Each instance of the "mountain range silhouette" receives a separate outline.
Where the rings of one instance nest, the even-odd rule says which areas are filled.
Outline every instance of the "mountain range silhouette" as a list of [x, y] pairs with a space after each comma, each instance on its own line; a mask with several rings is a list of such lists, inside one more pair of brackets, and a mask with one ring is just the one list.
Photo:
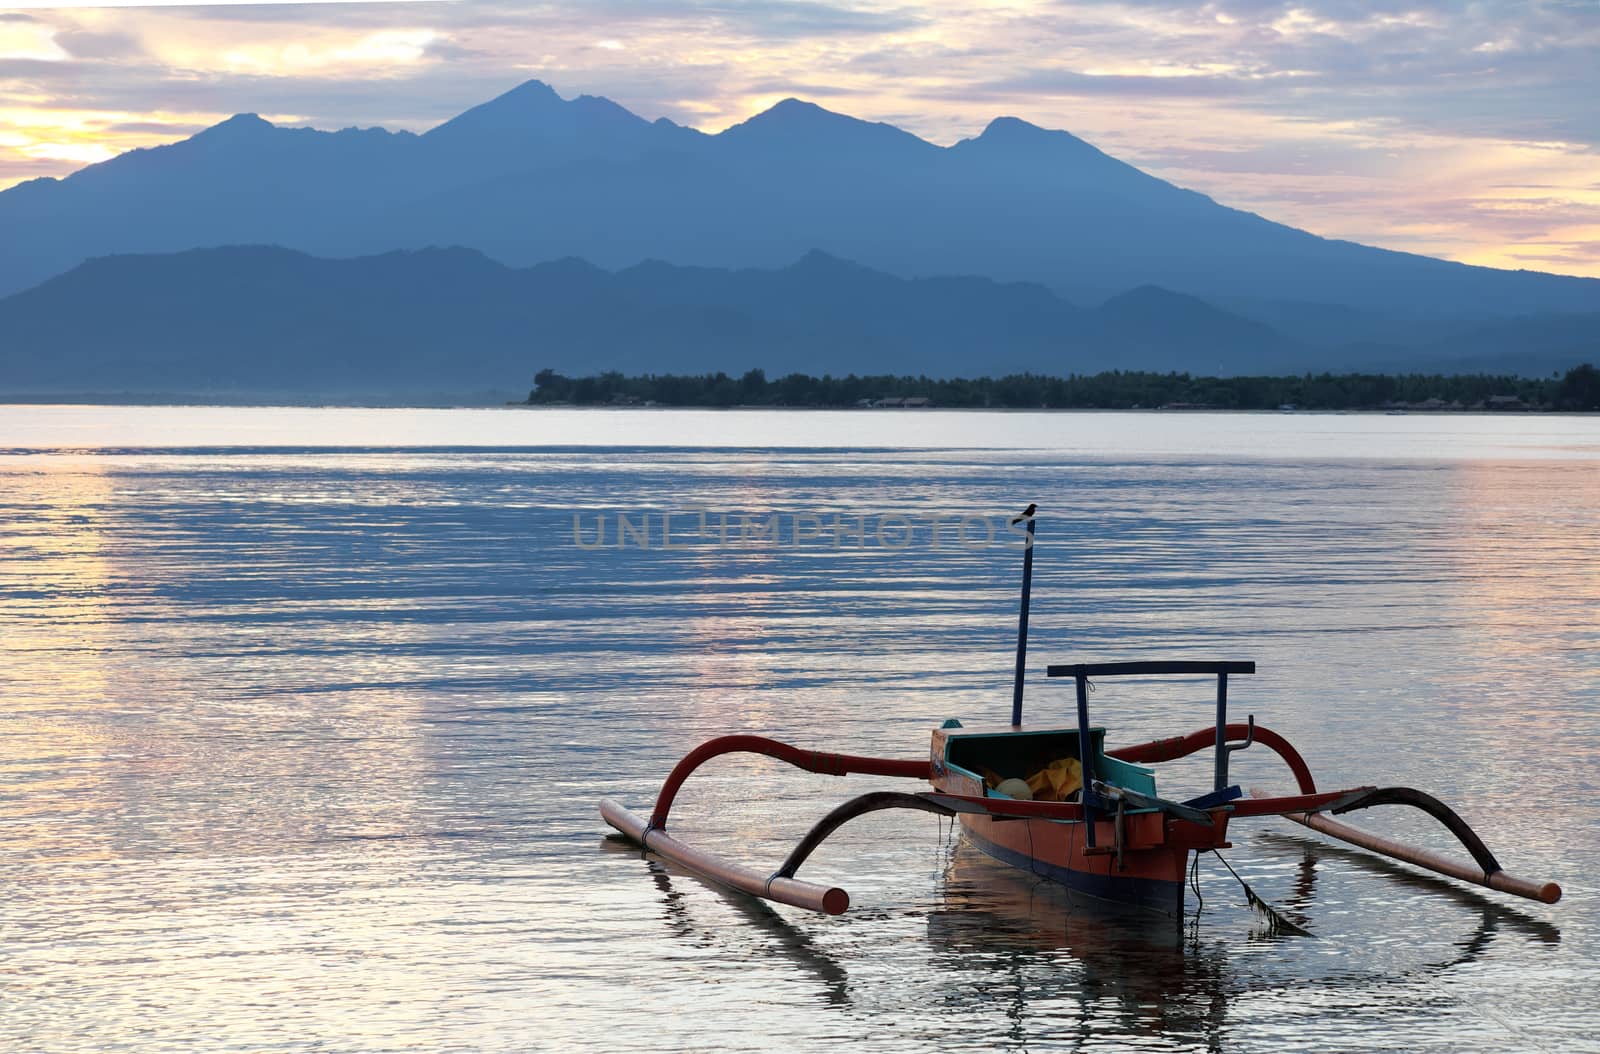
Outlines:
[[[567, 333], [584, 360], [660, 371], [704, 368], [738, 344], [731, 333], [747, 327], [736, 368], [783, 369], [786, 355], [815, 365], [824, 338], [858, 369], [967, 374], [1004, 364], [1054, 371], [1107, 364], [1231, 372], [1386, 365], [1429, 367], [1486, 364], [1538, 371], [1596, 345], [1600, 280], [1476, 267], [1331, 240], [1266, 220], [1148, 175], [1072, 135], [1004, 116], [949, 148], [791, 98], [715, 135], [636, 115], [603, 97], [566, 98], [534, 80], [423, 133], [285, 128], [243, 113], [172, 145], [133, 151], [59, 179], [30, 180], [0, 195], [0, 390], [39, 384], [50, 356], [93, 360], [105, 386], [139, 371], [133, 360], [67, 339], [99, 340], [76, 315], [105, 315], [131, 349], [138, 318], [180, 344], [196, 319], [213, 320], [210, 373], [227, 375], [230, 349], [258, 343], [241, 331], [255, 301], [273, 304], [283, 316], [250, 323], [306, 346], [332, 338], [294, 329], [294, 318], [387, 341], [390, 359], [419, 342], [405, 333], [454, 334], [455, 354], [488, 360], [501, 353], [467, 347], [470, 339], [534, 347], [538, 331]], [[587, 326], [563, 303], [538, 316], [496, 297], [511, 286], [533, 303], [578, 272], [632, 306]], [[384, 276], [408, 283], [438, 313], [432, 320], [361, 285]], [[310, 273], [356, 285], [339, 300], [289, 280]], [[520, 359], [505, 389], [521, 388], [532, 369], [564, 364], [551, 354]], [[157, 255], [224, 247], [278, 246], [281, 256], [253, 247], [163, 261]], [[233, 269], [221, 277], [193, 272], [196, 262]], [[140, 309], [132, 290], [177, 314]], [[351, 364], [386, 353], [349, 348]], [[175, 299], [162, 280], [190, 283]], [[640, 332], [642, 310], [664, 312]]]
[[[652, 260], [612, 273], [575, 258], [512, 269], [470, 249], [426, 249], [347, 259], [320, 258], [277, 247], [255, 246], [97, 258], [0, 304], [0, 392], [179, 393], [190, 395], [435, 399], [517, 394], [540, 367], [579, 376], [611, 368], [625, 373], [743, 371], [759, 364], [773, 377], [787, 372], [994, 375], [1030, 371], [1059, 375], [1128, 369], [1229, 374], [1293, 373], [1319, 368], [1330, 353], [1189, 296], [1147, 285], [1090, 308], [1076, 306], [1042, 285], [966, 277], [904, 279], [814, 250], [783, 269], [688, 268]], [[1543, 346], [1553, 354], [1538, 372], [1568, 364], [1567, 331], [1558, 327]], [[1493, 350], [1507, 335], [1493, 329], [1487, 342], [1462, 333], [1447, 347]]]

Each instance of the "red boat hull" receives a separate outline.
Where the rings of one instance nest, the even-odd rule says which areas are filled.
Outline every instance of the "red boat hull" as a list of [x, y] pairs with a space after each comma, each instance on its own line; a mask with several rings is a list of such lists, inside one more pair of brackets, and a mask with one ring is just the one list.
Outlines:
[[[1226, 848], [1229, 843], [1218, 841], [1223, 833], [1183, 821], [1166, 821], [1164, 826], [1197, 829], [1193, 832], [1169, 831], [1171, 842], [1139, 848], [1125, 845], [1119, 859], [1114, 847], [1113, 823], [1096, 822], [1098, 851], [1091, 855], [1085, 842], [1085, 823], [1042, 820], [996, 820], [988, 817], [964, 815], [960, 818], [967, 838], [976, 847], [993, 858], [1096, 899], [1181, 919], [1184, 909], [1184, 890], [1189, 854], [1195, 848]], [[1160, 814], [1140, 814], [1127, 817], [1130, 836], [1136, 821], [1149, 819], [1162, 823]], [[1205, 832], [1203, 847], [1181, 836]], [[1226, 817], [1219, 817], [1219, 826], [1225, 826]]]
[[[1082, 821], [1042, 819], [1009, 819], [962, 812], [960, 820], [968, 841], [989, 856], [1096, 899], [1181, 919], [1184, 909], [1184, 890], [1190, 852], [1230, 847], [1226, 840], [1228, 813], [1215, 811], [1209, 826], [1153, 811], [1135, 811], [1123, 816], [1120, 835], [1114, 816], [1097, 817], [1094, 822], [1095, 846], [1088, 845], [1088, 824]], [[941, 765], [947, 733], [940, 729], [933, 737], [934, 776], [930, 781], [937, 791], [960, 795], [984, 795], [983, 785], [962, 771]]]

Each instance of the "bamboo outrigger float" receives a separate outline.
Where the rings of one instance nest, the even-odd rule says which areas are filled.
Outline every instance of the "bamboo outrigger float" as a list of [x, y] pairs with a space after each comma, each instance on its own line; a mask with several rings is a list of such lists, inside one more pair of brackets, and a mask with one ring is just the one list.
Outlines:
[[[933, 731], [929, 758], [897, 760], [812, 751], [753, 735], [726, 736], [706, 742], [682, 759], [664, 782], [648, 821], [608, 799], [599, 806], [605, 822], [644, 848], [697, 874], [757, 897], [829, 914], [842, 914], [850, 903], [845, 890], [799, 879], [796, 873], [815, 847], [847, 821], [872, 811], [908, 809], [958, 817], [967, 840], [990, 856], [1095, 898], [1181, 919], [1190, 854], [1225, 849], [1231, 820], [1280, 815], [1330, 837], [1463, 881], [1549, 904], [1561, 899], [1560, 886], [1509, 875], [1466, 822], [1439, 800], [1412, 788], [1366, 786], [1320, 792], [1302, 756], [1286, 739], [1248, 718], [1244, 724], [1227, 722], [1229, 678], [1256, 672], [1253, 661], [1156, 661], [1050, 665], [1048, 677], [1071, 679], [1076, 688], [1076, 723], [1065, 727], [1027, 727], [1021, 717], [1035, 522], [1032, 505], [1016, 522], [1026, 521], [1027, 538], [1011, 724], [994, 728], [967, 728], [954, 719]], [[823, 817], [772, 874], [731, 863], [673, 838], [667, 831], [670, 809], [688, 775], [713, 758], [735, 751], [769, 756], [810, 772], [839, 776], [858, 774], [924, 781], [930, 789], [911, 792], [879, 791], [852, 798]], [[1215, 724], [1186, 735], [1107, 750], [1104, 729], [1090, 725], [1087, 697], [1093, 678], [1203, 675], [1216, 678]], [[1434, 816], [1465, 848], [1474, 862], [1467, 863], [1360, 830], [1329, 817], [1380, 805], [1408, 805]], [[1298, 794], [1274, 795], [1229, 784], [1230, 755], [1258, 744], [1279, 754], [1296, 780]], [[1213, 790], [1183, 803], [1158, 796], [1152, 766], [1209, 748], [1214, 750]]]

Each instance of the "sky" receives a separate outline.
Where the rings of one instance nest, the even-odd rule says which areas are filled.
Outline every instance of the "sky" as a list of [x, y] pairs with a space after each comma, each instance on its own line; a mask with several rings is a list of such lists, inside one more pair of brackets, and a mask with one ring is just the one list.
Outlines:
[[122, 151], [181, 139], [236, 112], [257, 112], [275, 122], [331, 129], [356, 125], [422, 130], [533, 77], [567, 95], [604, 94], [638, 113], [717, 131], [792, 95], [859, 117], [890, 122], [943, 145], [977, 133], [994, 116], [1009, 115], [1071, 132], [1157, 176], [1318, 234], [1479, 264], [1600, 275], [1600, 0], [1366, 2], [1231, 0], [1215, 2], [1007, 0], [605, 0], [560, 3], [418, 0], [382, 3], [0, 8], [0, 188], [35, 176], [59, 176]]

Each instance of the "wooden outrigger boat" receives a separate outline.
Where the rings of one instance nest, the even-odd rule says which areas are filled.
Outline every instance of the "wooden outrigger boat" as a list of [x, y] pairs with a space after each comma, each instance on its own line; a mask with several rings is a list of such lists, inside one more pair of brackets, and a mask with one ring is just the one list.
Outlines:
[[[755, 735], [733, 735], [710, 740], [686, 755], [669, 774], [646, 821], [608, 798], [599, 805], [608, 825], [651, 852], [702, 876], [752, 895], [829, 914], [841, 914], [850, 904], [846, 891], [796, 878], [800, 866], [820, 843], [845, 823], [865, 813], [904, 808], [959, 818], [966, 838], [986, 854], [1094, 898], [1181, 919], [1190, 855], [1227, 848], [1231, 821], [1278, 815], [1337, 839], [1453, 878], [1549, 904], [1561, 899], [1559, 885], [1511, 876], [1463, 819], [1438, 799], [1412, 788], [1365, 786], [1321, 792], [1301, 755], [1287, 740], [1249, 718], [1243, 723], [1228, 723], [1229, 677], [1255, 673], [1254, 662], [1173, 660], [1049, 665], [1048, 677], [1072, 680], [1076, 690], [1076, 723], [1060, 727], [1023, 725], [1022, 702], [1035, 522], [1031, 505], [1024, 514], [1027, 537], [1011, 723], [993, 728], [967, 728], [955, 719], [934, 730], [927, 759], [885, 759], [808, 750]], [[926, 781], [930, 789], [912, 792], [876, 791], [848, 800], [818, 821], [777, 870], [768, 874], [730, 862], [679, 841], [666, 830], [671, 807], [687, 776], [714, 757], [736, 752], [766, 755], [810, 772], [839, 776], [858, 774]], [[1202, 675], [1216, 680], [1215, 724], [1186, 735], [1107, 750], [1104, 731], [1089, 720], [1088, 695], [1094, 678]], [[1379, 805], [1408, 805], [1439, 820], [1471, 855], [1472, 864], [1351, 827], [1330, 817]], [[1278, 753], [1296, 780], [1298, 793], [1284, 796], [1244, 790], [1229, 781], [1229, 756], [1255, 744]], [[1209, 748], [1214, 751], [1213, 790], [1182, 803], [1159, 796], [1152, 766]]]

